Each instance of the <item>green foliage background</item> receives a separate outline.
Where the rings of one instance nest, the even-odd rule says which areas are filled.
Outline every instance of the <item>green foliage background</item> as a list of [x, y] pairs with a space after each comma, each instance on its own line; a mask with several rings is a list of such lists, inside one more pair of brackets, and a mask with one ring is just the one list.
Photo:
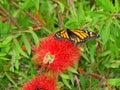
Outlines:
[[[70, 29], [79, 29], [85, 26], [87, 30], [91, 31], [96, 32], [100, 35], [100, 38], [96, 40], [91, 40], [84, 44], [84, 50], [81, 55], [81, 59], [75, 66], [70, 68], [68, 72], [61, 74], [59, 78], [59, 85], [62, 90], [78, 90], [78, 88], [75, 80], [74, 79], [75, 74], [80, 82], [81, 89], [84, 90], [119, 90], [120, 88], [120, 1], [118, 0], [0, 0], [0, 7], [2, 7], [9, 13], [4, 13], [0, 8], [0, 18], [5, 17], [9, 19], [6, 22], [0, 21], [0, 90], [6, 90], [4, 89], [13, 90], [18, 90], [23, 84], [25, 82], [37, 74], [37, 72], [33, 64], [31, 51], [32, 45], [36, 45], [38, 43], [39, 39], [45, 37], [49, 34], [53, 33], [57, 30], [69, 28]], [[33, 31], [32, 27], [36, 25], [35, 20], [28, 15], [26, 11], [31, 13], [34, 17], [37, 10], [39, 11], [40, 17], [44, 22], [44, 26], [41, 26], [39, 30]], [[102, 78], [96, 78], [91, 76], [87, 76], [77, 72], [78, 66], [84, 69], [86, 73], [96, 73], [102, 76]], [[22, 45], [26, 45], [26, 51], [22, 50]], [[104, 80], [108, 80], [109, 86], [106, 86]], [[10, 21], [10, 17], [17, 22]], [[22, 8], [18, 8], [14, 3], [15, 3]], [[15, 26], [16, 22], [19, 26]]]

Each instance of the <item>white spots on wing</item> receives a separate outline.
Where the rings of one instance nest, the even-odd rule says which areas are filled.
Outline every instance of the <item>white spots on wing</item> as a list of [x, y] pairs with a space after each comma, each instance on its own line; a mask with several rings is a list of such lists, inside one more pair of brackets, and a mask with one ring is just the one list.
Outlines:
[[89, 34], [94, 34], [91, 32], [89, 32]]

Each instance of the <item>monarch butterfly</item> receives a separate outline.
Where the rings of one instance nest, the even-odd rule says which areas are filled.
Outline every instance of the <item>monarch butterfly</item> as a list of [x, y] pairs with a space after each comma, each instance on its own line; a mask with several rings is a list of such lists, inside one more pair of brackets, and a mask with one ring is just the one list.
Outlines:
[[74, 43], [74, 45], [82, 44], [83, 43], [92, 38], [98, 38], [99, 36], [99, 35], [95, 33], [90, 31], [77, 29], [73, 30], [65, 29], [67, 30], [61, 30], [55, 33], [54, 36], [55, 39], [65, 39]]

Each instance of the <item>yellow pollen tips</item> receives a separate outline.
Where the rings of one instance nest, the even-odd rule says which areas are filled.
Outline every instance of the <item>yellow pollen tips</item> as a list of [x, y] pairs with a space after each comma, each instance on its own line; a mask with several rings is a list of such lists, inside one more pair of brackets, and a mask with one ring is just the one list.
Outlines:
[[45, 54], [47, 55], [44, 56], [43, 63], [45, 64], [49, 63], [50, 65], [54, 60], [55, 56], [53, 55], [49, 52]]

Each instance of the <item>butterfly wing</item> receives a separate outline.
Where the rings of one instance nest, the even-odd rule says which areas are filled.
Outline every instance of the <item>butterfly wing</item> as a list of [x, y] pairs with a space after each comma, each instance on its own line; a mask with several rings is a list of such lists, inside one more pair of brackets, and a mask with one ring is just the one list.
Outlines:
[[61, 30], [57, 32], [56, 32], [54, 36], [56, 40], [57, 39], [68, 39], [69, 41], [70, 37], [67, 31], [65, 30]]
[[81, 44], [85, 42], [91, 38], [97, 38], [99, 35], [90, 31], [84, 30], [74, 29], [76, 30], [72, 30], [66, 29], [68, 30], [61, 30], [55, 33], [54, 37], [57, 39], [64, 39], [68, 40], [72, 42], [76, 45]]
[[74, 38], [73, 41], [75, 45], [81, 44], [92, 38], [98, 38], [99, 36], [99, 35], [93, 32], [85, 30], [81, 30], [77, 29], [79, 30], [71, 30], [71, 32], [76, 36], [72, 38]]

